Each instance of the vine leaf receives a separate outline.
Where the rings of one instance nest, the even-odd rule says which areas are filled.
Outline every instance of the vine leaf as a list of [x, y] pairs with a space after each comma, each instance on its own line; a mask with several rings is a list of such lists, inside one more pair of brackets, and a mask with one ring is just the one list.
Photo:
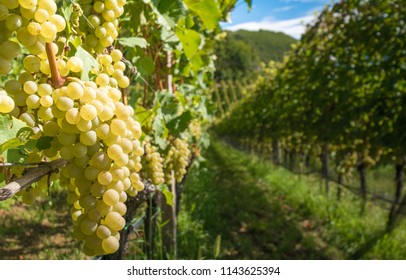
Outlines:
[[182, 44], [185, 54], [189, 59], [192, 59], [198, 51], [199, 47], [201, 43], [201, 38], [199, 33], [193, 30], [177, 27], [176, 30], [176, 34]]
[[180, 134], [186, 130], [189, 124], [192, 119], [192, 115], [190, 111], [186, 111], [181, 115], [170, 120], [166, 125], [169, 130], [170, 134], [175, 136], [176, 137], [180, 137]]
[[0, 131], [3, 133], [0, 133], [0, 156], [5, 150], [17, 147], [23, 144], [25, 137], [18, 138], [19, 132], [22, 128], [27, 128], [26, 124], [22, 121], [13, 117], [11, 118], [5, 115], [0, 115]]
[[204, 0], [206, 1], [198, 0], [184, 0], [184, 2], [189, 9], [193, 12], [201, 19], [203, 23], [207, 28], [207, 29], [212, 30], [216, 28], [222, 16], [218, 5], [215, 0]]
[[124, 37], [118, 39], [119, 43], [123, 46], [130, 47], [135, 48], [133, 47], [147, 48], [148, 44], [148, 43], [144, 38], [138, 37]]
[[81, 80], [85, 81], [89, 81], [89, 74], [92, 69], [93, 68], [97, 68], [100, 66], [99, 65], [95, 58], [93, 58], [93, 56], [80, 46], [76, 48], [78, 49], [77, 50], [75, 56], [81, 59], [83, 63], [83, 69], [82, 73]]

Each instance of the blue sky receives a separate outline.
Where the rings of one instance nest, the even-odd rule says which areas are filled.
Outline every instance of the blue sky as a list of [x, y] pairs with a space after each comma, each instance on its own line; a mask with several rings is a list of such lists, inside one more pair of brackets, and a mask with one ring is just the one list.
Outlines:
[[338, 1], [336, 0], [252, 0], [253, 4], [252, 10], [249, 12], [244, 0], [238, 0], [237, 6], [231, 15], [231, 22], [227, 23], [222, 23], [222, 28], [229, 30], [237, 30], [241, 29], [250, 30], [260, 30], [258, 29], [277, 31], [283, 32], [297, 39], [299, 39], [301, 35], [305, 30], [304, 25], [315, 19], [317, 12], [321, 11], [325, 5]]

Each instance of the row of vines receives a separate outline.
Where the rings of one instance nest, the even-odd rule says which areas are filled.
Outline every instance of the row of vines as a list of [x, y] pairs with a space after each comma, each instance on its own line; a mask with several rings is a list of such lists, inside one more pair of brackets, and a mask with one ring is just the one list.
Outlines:
[[[281, 150], [292, 160], [300, 158], [301, 162], [308, 163], [313, 159], [320, 161], [323, 176], [328, 179], [333, 173], [338, 175], [336, 179], [341, 184], [352, 174], [357, 173], [360, 180], [360, 194], [363, 200], [363, 211], [368, 191], [367, 170], [378, 165], [393, 165], [395, 177], [394, 199], [388, 222], [389, 228], [397, 223], [399, 214], [405, 208], [406, 198], [403, 192], [403, 175], [405, 166], [406, 114], [406, 9], [404, 1], [396, 0], [370, 1], [358, 0], [347, 0], [326, 7], [312, 24], [308, 26], [307, 31], [287, 55], [282, 63], [269, 65], [259, 79], [255, 91], [250, 92], [231, 114], [223, 119], [217, 126], [217, 132], [235, 143], [258, 147], [267, 145], [272, 152], [274, 161], [281, 162]], [[326, 180], [326, 191], [329, 192], [328, 180]]]
[[[73, 226], [73, 236], [83, 242], [83, 252], [90, 256], [110, 255], [114, 258], [121, 258], [126, 247], [129, 226], [138, 210], [145, 211], [144, 202], [155, 200], [151, 195], [162, 198], [154, 202], [166, 204], [164, 217], [171, 217], [176, 186], [184, 177], [192, 161], [200, 158], [200, 151], [208, 146], [209, 140], [206, 128], [213, 118], [213, 106], [208, 98], [207, 89], [212, 85], [214, 66], [214, 44], [222, 37], [219, 22], [226, 18], [236, 4], [236, 0], [181, 0], [85, 0], [69, 1], [47, 0], [0, 0], [0, 134], [1, 176], [0, 200], [17, 199], [27, 204], [36, 203], [37, 197], [47, 197], [56, 184], [66, 190]], [[168, 240], [177, 232], [167, 231]]]

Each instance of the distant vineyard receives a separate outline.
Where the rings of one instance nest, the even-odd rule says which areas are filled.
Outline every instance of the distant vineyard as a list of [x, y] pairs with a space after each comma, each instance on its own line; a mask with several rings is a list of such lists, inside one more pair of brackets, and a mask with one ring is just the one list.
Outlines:
[[[388, 164], [394, 166], [395, 185], [388, 223], [389, 229], [396, 224], [406, 205], [406, 196], [403, 190], [406, 145], [405, 141], [406, 137], [406, 40], [406, 7], [401, 0], [368, 1], [348, 0], [325, 8], [282, 63], [269, 67], [257, 84], [255, 94], [249, 95], [236, 105], [232, 113], [221, 121], [217, 128], [218, 133], [225, 136], [233, 142], [257, 148], [267, 146], [276, 163], [292, 161], [292, 167], [296, 166], [295, 161], [304, 164], [317, 160], [324, 178], [332, 178], [340, 184], [351, 174], [357, 173], [359, 178], [359, 192], [364, 202], [362, 210], [369, 195], [366, 173], [374, 166]], [[330, 185], [327, 179], [325, 187], [328, 194]]]

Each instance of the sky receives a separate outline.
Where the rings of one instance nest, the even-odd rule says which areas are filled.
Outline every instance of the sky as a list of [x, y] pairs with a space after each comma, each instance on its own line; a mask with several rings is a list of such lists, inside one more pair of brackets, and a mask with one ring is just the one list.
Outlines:
[[262, 29], [285, 33], [299, 40], [301, 35], [305, 30], [305, 25], [313, 21], [316, 17], [317, 13], [321, 11], [325, 5], [337, 2], [337, 0], [252, 0], [253, 4], [251, 11], [249, 12], [244, 0], [238, 0], [236, 8], [232, 13], [230, 22], [221, 24], [223, 29], [235, 31], [241, 29], [255, 31]]

